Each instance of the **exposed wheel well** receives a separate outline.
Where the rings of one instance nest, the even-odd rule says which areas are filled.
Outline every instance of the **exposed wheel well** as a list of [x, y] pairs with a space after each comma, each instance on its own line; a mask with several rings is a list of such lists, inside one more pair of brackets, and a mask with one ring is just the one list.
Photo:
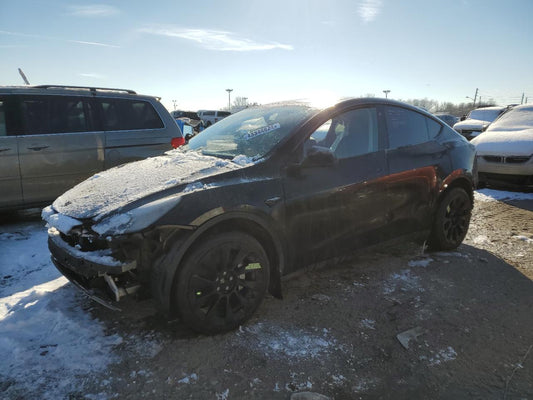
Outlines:
[[465, 178], [458, 178], [453, 181], [449, 184], [447, 186], [440, 194], [438, 200], [439, 203], [449, 191], [456, 187], [462, 188], [469, 196], [472, 203], [473, 205], [474, 200], [474, 196], [472, 183], [467, 179]]

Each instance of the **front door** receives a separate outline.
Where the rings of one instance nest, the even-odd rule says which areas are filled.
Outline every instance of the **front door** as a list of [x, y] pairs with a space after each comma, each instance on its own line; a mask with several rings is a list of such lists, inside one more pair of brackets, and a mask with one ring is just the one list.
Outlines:
[[316, 150], [322, 148], [333, 153], [336, 160], [328, 165], [306, 166], [305, 161], [296, 174], [289, 169], [283, 181], [286, 202], [285, 212], [287, 232], [295, 260], [296, 265], [312, 262], [348, 251], [375, 241], [387, 221], [387, 200], [385, 186], [381, 178], [387, 174], [385, 153], [383, 149], [378, 120], [378, 110], [374, 106], [352, 110], [335, 116], [326, 122], [304, 144], [304, 148]]

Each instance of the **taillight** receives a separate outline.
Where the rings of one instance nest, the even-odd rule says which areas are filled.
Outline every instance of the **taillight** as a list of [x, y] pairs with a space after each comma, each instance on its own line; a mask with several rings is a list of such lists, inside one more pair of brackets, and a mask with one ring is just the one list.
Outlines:
[[174, 148], [176, 148], [180, 146], [185, 144], [185, 138], [183, 137], [175, 137], [171, 139], [171, 146]]

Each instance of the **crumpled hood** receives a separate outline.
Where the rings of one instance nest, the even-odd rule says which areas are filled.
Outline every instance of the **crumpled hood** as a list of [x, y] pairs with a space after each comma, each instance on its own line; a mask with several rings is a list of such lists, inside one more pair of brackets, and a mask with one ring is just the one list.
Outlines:
[[478, 155], [496, 155], [503, 156], [507, 155], [520, 156], [528, 156], [533, 155], [533, 128], [520, 130], [508, 131], [489, 130], [481, 134], [470, 142], [476, 146], [476, 151]]
[[485, 127], [491, 124], [490, 123], [490, 122], [482, 120], [470, 119], [468, 119], [457, 123], [452, 127], [455, 129], [477, 130], [481, 130]]
[[54, 201], [53, 208], [60, 213], [76, 219], [93, 218], [97, 220], [111, 212], [130, 203], [146, 196], [175, 186], [189, 183], [203, 178], [241, 168], [244, 164], [204, 155], [198, 152], [190, 151], [175, 150], [168, 152], [164, 155], [122, 165], [96, 174], [69, 190]]

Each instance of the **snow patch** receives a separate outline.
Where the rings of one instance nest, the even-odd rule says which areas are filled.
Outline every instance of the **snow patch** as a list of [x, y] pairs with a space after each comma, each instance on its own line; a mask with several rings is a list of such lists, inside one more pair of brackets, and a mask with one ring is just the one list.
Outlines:
[[393, 293], [398, 290], [403, 291], [416, 290], [421, 292], [425, 291], [420, 285], [420, 278], [412, 273], [410, 270], [404, 270], [399, 273], [395, 273], [390, 276], [384, 284], [383, 293], [387, 295]]
[[511, 236], [515, 239], [517, 239], [525, 242], [529, 244], [533, 244], [533, 239], [529, 237], [522, 235], [518, 235], [514, 236]]
[[508, 191], [504, 191], [489, 189], [481, 189], [474, 192], [476, 202], [477, 201], [486, 202], [494, 201], [513, 200], [533, 200], [533, 193], [512, 192]]
[[434, 261], [432, 258], [423, 258], [425, 259], [413, 260], [409, 261], [408, 264], [409, 267], [427, 267], [430, 263]]
[[251, 349], [262, 352], [267, 356], [276, 358], [307, 359], [316, 359], [330, 352], [338, 347], [337, 342], [334, 338], [330, 337], [329, 331], [325, 328], [320, 332], [311, 332], [297, 328], [287, 329], [265, 323], [259, 323], [240, 329], [238, 335], [239, 338], [238, 345]]
[[429, 357], [424, 356], [420, 357], [423, 360], [427, 360], [429, 366], [434, 366], [439, 365], [444, 362], [448, 362], [456, 359], [457, 353], [453, 348], [449, 346], [445, 349], [440, 350], [435, 354]]

